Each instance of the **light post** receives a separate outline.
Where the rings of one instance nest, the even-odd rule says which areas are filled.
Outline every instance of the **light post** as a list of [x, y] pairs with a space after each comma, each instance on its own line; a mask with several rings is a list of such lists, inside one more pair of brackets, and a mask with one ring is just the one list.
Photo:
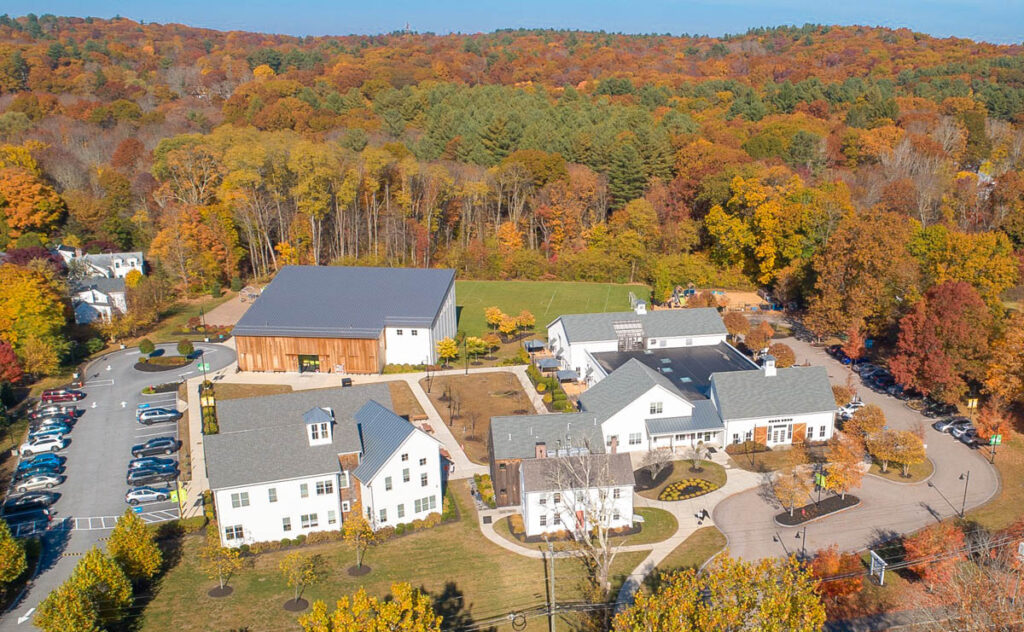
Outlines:
[[969, 469], [966, 473], [962, 473], [959, 477], [959, 480], [965, 481], [964, 492], [960, 513], [960, 517], [963, 518], [965, 515], [965, 509], [969, 483], [970, 477], [970, 472]]
[[798, 539], [802, 539], [801, 558], [806, 558], [806, 542], [807, 528], [805, 525], [802, 530], [802, 536], [801, 533], [797, 533], [795, 537]]

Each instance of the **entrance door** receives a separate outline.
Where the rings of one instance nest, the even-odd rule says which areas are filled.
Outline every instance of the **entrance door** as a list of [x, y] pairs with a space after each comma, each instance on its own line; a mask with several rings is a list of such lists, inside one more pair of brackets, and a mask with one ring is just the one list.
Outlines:
[[319, 356], [315, 355], [298, 355], [299, 369], [300, 374], [309, 372], [316, 373], [320, 372], [320, 365]]

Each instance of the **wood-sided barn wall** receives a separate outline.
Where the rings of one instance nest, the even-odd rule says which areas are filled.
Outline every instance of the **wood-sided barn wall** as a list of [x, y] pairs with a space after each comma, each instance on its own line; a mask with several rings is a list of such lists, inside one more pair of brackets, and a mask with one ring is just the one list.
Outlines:
[[295, 372], [299, 370], [298, 355], [312, 355], [319, 356], [321, 372], [334, 372], [337, 366], [346, 373], [379, 373], [382, 369], [385, 354], [383, 336], [376, 339], [338, 338], [313, 338], [262, 336], [239, 336], [235, 338], [239, 369], [244, 371], [267, 372], [284, 371]]

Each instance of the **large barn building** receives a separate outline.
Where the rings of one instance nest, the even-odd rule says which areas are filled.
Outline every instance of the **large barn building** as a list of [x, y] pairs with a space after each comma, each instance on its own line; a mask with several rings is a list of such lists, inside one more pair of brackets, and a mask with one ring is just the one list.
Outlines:
[[277, 275], [234, 328], [239, 368], [244, 371], [293, 372], [378, 373], [387, 364], [431, 364], [436, 362], [436, 342], [456, 335], [456, 317], [454, 271], [449, 269], [293, 266], [285, 266]]

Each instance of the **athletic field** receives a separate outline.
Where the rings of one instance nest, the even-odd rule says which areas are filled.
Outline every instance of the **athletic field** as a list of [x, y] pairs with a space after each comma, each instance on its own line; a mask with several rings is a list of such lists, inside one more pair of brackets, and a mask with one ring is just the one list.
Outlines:
[[628, 311], [630, 307], [628, 295], [631, 290], [640, 300], [649, 301], [649, 287], [641, 284], [621, 284], [549, 281], [467, 281], [456, 281], [456, 303], [460, 310], [458, 328], [470, 335], [479, 335], [488, 332], [483, 310], [491, 306], [497, 306], [507, 314], [516, 315], [524, 309], [534, 313], [537, 323], [535, 332], [539, 335], [546, 335], [546, 325], [562, 314], [616, 311]]

